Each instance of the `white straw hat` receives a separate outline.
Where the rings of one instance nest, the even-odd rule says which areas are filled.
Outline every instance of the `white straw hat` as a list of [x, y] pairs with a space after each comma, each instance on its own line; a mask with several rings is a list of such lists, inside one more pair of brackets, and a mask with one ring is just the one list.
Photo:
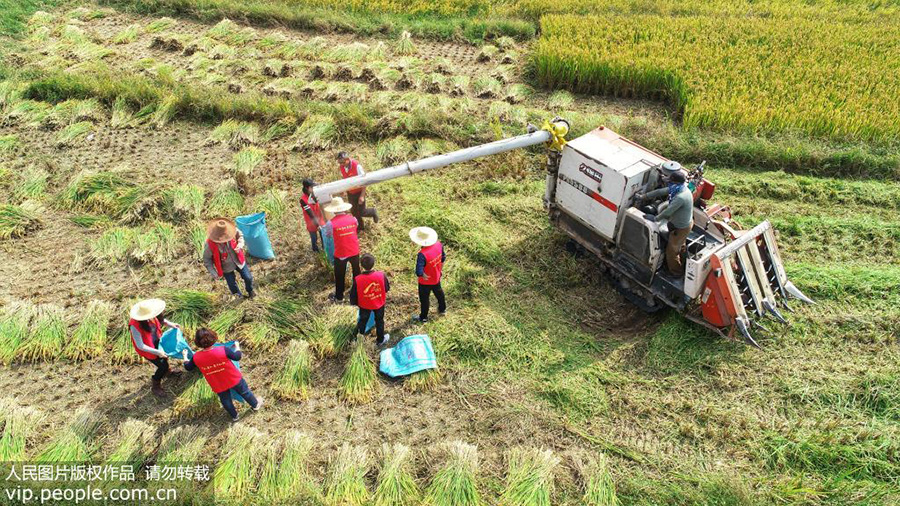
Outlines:
[[351, 209], [352, 205], [350, 203], [344, 202], [342, 198], [338, 197], [334, 197], [331, 202], [324, 207], [324, 211], [334, 214], [347, 211]]
[[164, 301], [160, 299], [147, 299], [138, 302], [130, 309], [130, 317], [135, 320], [140, 321], [145, 321], [156, 317], [162, 313], [166, 305]]
[[438, 235], [436, 231], [429, 227], [423, 227], [416, 227], [410, 230], [409, 235], [411, 240], [416, 244], [423, 247], [434, 245], [438, 239]]

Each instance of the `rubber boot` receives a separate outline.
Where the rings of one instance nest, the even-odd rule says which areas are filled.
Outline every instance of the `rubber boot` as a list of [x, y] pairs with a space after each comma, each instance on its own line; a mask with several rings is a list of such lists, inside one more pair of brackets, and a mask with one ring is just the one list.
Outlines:
[[162, 398], [166, 395], [161, 385], [161, 380], [157, 379], [152, 379], [151, 392], [156, 396]]

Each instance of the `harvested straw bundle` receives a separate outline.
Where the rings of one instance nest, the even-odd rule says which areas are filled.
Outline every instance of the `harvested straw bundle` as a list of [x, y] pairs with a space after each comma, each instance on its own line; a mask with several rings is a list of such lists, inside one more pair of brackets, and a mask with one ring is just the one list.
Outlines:
[[351, 445], [344, 443], [330, 464], [325, 484], [325, 499], [327, 504], [334, 506], [361, 506], [369, 502], [370, 496], [365, 483], [365, 476], [369, 467], [369, 455], [365, 448]]
[[374, 506], [414, 506], [419, 504], [420, 496], [420, 491], [411, 472], [411, 457], [409, 447], [401, 444], [383, 444], [381, 450], [382, 462], [378, 477], [378, 483], [374, 496]]
[[311, 359], [308, 344], [302, 340], [293, 340], [288, 343], [287, 350], [287, 357], [281, 370], [272, 384], [272, 390], [276, 397], [287, 400], [304, 400], [308, 398], [308, 391], [311, 381]]

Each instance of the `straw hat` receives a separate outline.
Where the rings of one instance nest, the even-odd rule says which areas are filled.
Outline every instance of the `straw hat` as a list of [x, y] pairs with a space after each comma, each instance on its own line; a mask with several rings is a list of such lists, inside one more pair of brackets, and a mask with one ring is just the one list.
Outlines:
[[409, 235], [411, 240], [416, 244], [423, 247], [434, 245], [438, 239], [438, 235], [436, 231], [429, 227], [423, 227], [416, 227], [410, 230]]
[[350, 203], [344, 202], [342, 198], [338, 197], [334, 197], [331, 202], [324, 207], [324, 211], [334, 214], [347, 211], [351, 209], [352, 205]]
[[237, 231], [235, 224], [231, 220], [224, 218], [216, 218], [209, 222], [207, 228], [208, 239], [215, 243], [224, 243], [230, 241], [236, 237]]
[[145, 299], [133, 305], [130, 311], [130, 317], [135, 320], [140, 321], [145, 321], [156, 317], [162, 313], [165, 308], [165, 302], [160, 299]]

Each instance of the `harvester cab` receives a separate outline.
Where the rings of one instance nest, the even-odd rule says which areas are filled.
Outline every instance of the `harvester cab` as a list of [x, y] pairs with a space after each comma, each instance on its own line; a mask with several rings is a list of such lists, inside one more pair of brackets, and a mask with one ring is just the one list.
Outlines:
[[564, 139], [570, 129], [568, 123], [556, 117], [539, 128], [530, 126], [526, 134], [401, 164], [353, 177], [315, 186], [313, 196], [319, 203], [327, 203], [334, 195], [353, 189], [486, 156], [542, 144], [548, 148], [544, 203], [552, 222], [572, 239], [575, 244], [597, 256], [618, 290], [628, 299], [646, 311], [655, 311], [665, 307], [674, 308], [689, 319], [729, 338], [742, 338], [751, 344], [759, 346], [751, 333], [751, 327], [764, 328], [758, 321], [768, 316], [782, 323], [787, 323], [777, 306], [789, 309], [786, 301], [790, 296], [812, 304], [787, 278], [771, 224], [766, 221], [746, 231], [732, 218], [729, 207], [710, 203], [716, 186], [704, 177], [705, 162], [688, 172], [687, 182], [693, 193], [693, 226], [687, 238], [683, 261], [686, 274], [672, 277], [663, 266], [668, 230], [668, 223], [648, 220], [635, 196], [662, 185], [661, 170], [669, 160], [602, 126], [571, 141]]
[[656, 214], [666, 203], [643, 203], [635, 197], [663, 185], [662, 168], [668, 160], [602, 126], [564, 144], [556, 167], [551, 166], [545, 202], [552, 220], [576, 242], [602, 260], [618, 290], [645, 311], [655, 311], [666, 306], [674, 308], [690, 319], [724, 335], [739, 336], [757, 346], [751, 334], [751, 326], [763, 327], [757, 320], [769, 316], [784, 324], [786, 320], [778, 309], [778, 301], [785, 307], [788, 296], [811, 302], [787, 278], [770, 223], [766, 221], [750, 230], [744, 230], [733, 220], [729, 207], [709, 203], [716, 186], [704, 177], [705, 161], [689, 172], [686, 179], [693, 196], [693, 226], [687, 238], [683, 254], [684, 276], [673, 276], [664, 267], [665, 247], [669, 233], [668, 222], [645, 219], [645, 213]]

